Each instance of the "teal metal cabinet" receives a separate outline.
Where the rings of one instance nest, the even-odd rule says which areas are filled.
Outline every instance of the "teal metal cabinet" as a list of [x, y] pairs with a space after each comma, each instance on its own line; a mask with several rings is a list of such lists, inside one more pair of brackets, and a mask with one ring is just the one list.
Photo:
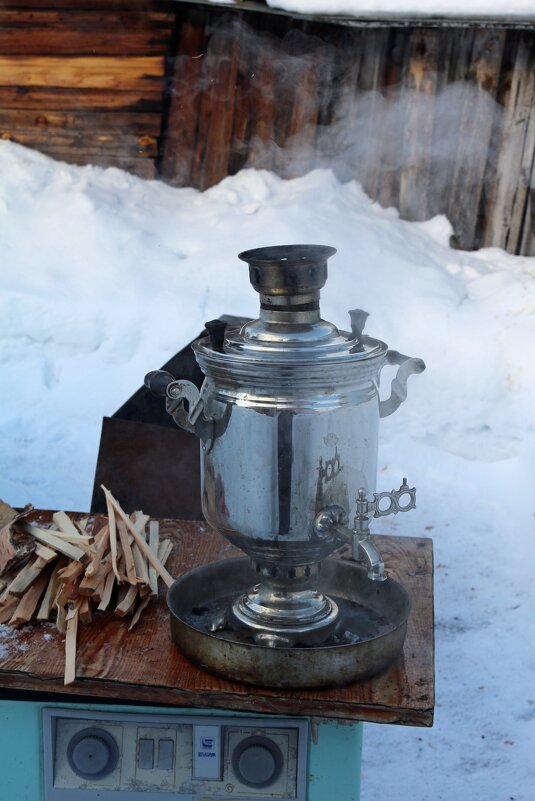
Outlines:
[[[116, 712], [139, 716], [140, 723], [149, 715], [196, 715], [196, 710], [159, 707], [145, 707], [121, 705], [51, 703], [36, 701], [17, 701], [5, 700], [0, 702], [0, 751], [2, 763], [2, 777], [0, 797], [9, 801], [44, 801], [43, 709], [68, 710], [87, 710], [88, 714]], [[362, 740], [362, 723], [311, 720], [304, 718], [294, 720], [309, 720], [308, 761], [306, 772], [306, 801], [325, 801], [330, 798], [339, 801], [359, 801]], [[246, 724], [251, 715], [219, 711], [198, 710], [198, 714], [203, 717], [229, 716]], [[274, 722], [278, 718], [271, 716], [256, 716]], [[145, 793], [141, 792], [133, 795], [142, 799]], [[204, 795], [202, 801], [209, 801]], [[100, 795], [94, 794], [95, 801]]]

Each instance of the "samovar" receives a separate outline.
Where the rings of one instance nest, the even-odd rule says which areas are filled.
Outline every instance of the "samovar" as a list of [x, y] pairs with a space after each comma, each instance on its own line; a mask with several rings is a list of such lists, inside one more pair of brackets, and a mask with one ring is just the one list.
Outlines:
[[[360, 310], [349, 311], [351, 331], [343, 331], [320, 317], [319, 294], [327, 278], [327, 260], [337, 251], [331, 247], [311, 245], [288, 245], [254, 249], [238, 254], [249, 265], [249, 279], [260, 296], [260, 315], [239, 328], [229, 328], [217, 319], [206, 324], [207, 333], [192, 345], [205, 379], [200, 392], [193, 384], [158, 370], [146, 375], [145, 385], [166, 398], [166, 409], [180, 427], [199, 436], [202, 452], [202, 507], [207, 522], [250, 557], [255, 582], [234, 597], [206, 624], [208, 631], [238, 631], [240, 640], [268, 649], [317, 648], [340, 640], [341, 614], [335, 592], [322, 592], [320, 576], [325, 559], [349, 542], [356, 565], [365, 568], [365, 581], [382, 583], [386, 578], [382, 561], [369, 535], [369, 518], [414, 508], [415, 490], [404, 481], [397, 491], [376, 493], [379, 419], [393, 413], [406, 397], [407, 378], [426, 369], [423, 361], [388, 349], [386, 343], [363, 334], [367, 314]], [[380, 373], [386, 364], [398, 366], [387, 400], [379, 399]]]

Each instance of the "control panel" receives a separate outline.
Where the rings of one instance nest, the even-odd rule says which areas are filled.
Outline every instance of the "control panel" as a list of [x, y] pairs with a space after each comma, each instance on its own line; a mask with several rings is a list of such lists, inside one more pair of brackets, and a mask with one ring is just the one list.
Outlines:
[[167, 801], [209, 801], [223, 799], [230, 801], [306, 801], [308, 741], [308, 721], [300, 719], [260, 718], [195, 715], [127, 713], [64, 709], [43, 709], [44, 782], [44, 801]]

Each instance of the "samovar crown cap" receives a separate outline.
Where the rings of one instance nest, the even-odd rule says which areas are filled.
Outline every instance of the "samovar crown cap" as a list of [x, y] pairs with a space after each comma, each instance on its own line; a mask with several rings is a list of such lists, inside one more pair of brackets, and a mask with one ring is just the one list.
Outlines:
[[319, 298], [319, 292], [326, 282], [327, 276], [327, 259], [336, 253], [336, 249], [329, 246], [305, 244], [285, 245], [257, 248], [240, 253], [239, 258], [249, 264], [249, 276], [253, 288], [263, 296], [277, 297], [288, 296], [296, 299], [304, 296], [308, 299]]

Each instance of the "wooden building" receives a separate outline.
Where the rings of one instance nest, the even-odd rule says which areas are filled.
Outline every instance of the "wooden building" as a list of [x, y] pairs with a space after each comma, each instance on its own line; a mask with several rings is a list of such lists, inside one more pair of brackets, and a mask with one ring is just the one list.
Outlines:
[[273, 12], [258, 2], [246, 1], [232, 7], [151, 0], [0, 0], [0, 135], [71, 163], [121, 167], [147, 178], [159, 177], [174, 185], [204, 189], [246, 166], [270, 169], [285, 177], [301, 175], [315, 166], [331, 166], [342, 180], [358, 179], [370, 196], [386, 206], [396, 206], [404, 218], [420, 220], [444, 212], [453, 223], [457, 245], [467, 249], [496, 245], [514, 253], [535, 255], [535, 27], [528, 21], [504, 25], [487, 20], [476, 23], [307, 19]]

